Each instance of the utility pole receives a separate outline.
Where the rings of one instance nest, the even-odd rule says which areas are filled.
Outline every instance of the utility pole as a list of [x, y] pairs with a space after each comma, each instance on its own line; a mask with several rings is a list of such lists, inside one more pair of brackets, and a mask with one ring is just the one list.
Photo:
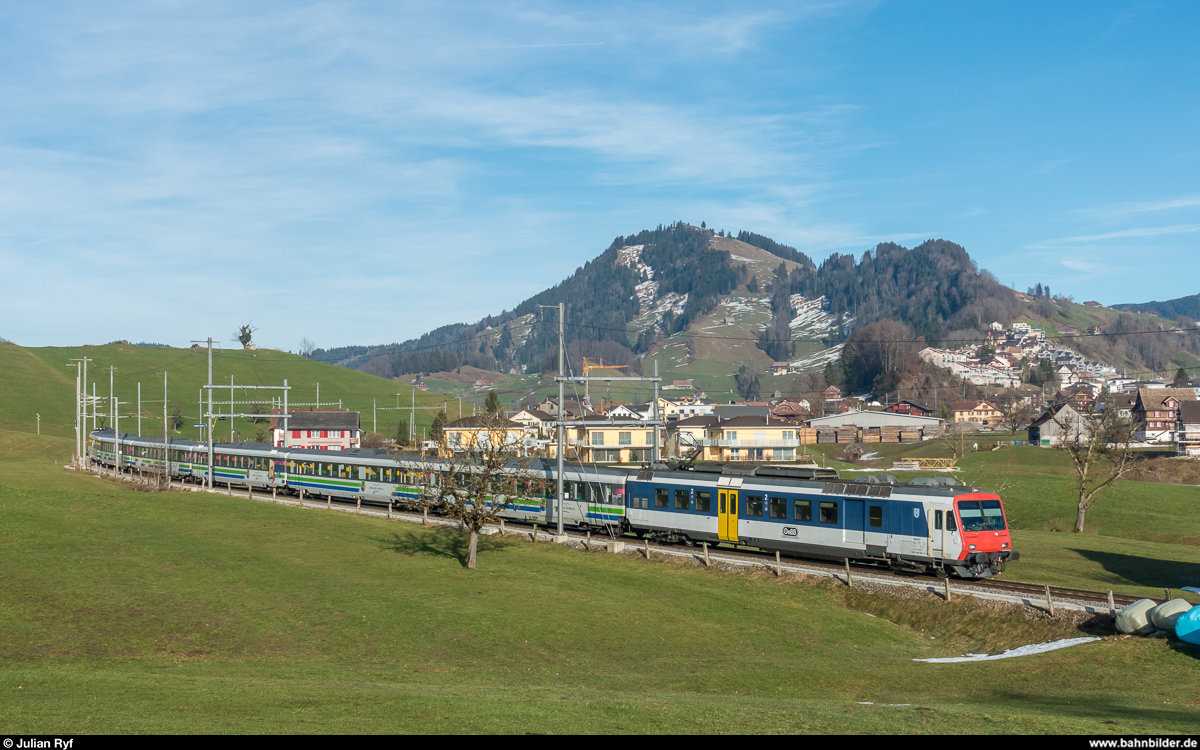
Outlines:
[[110, 369], [110, 406], [113, 417], [114, 441], [114, 448], [118, 473], [120, 473], [121, 462], [119, 438], [118, 411], [116, 404], [116, 399], [114, 393], [114, 376], [117, 369], [114, 365], [106, 369]]
[[168, 490], [170, 486], [170, 453], [169, 438], [168, 415], [168, 372], [163, 371], [164, 381], [163, 420], [164, 426], [164, 472], [167, 478]]
[[558, 312], [558, 360], [557, 447], [556, 451], [557, 465], [557, 483], [554, 513], [557, 517], [557, 536], [561, 538], [564, 534], [563, 524], [564, 482], [564, 431], [565, 427], [564, 418], [565, 414], [564, 403], [565, 351], [564, 341], [565, 337], [564, 319], [565, 303], [560, 303], [556, 306], [539, 305], [540, 309], [556, 307]]
[[415, 389], [414, 387], [411, 392], [412, 396], [412, 407], [410, 413], [409, 439], [413, 439], [415, 436]]
[[660, 420], [659, 390], [658, 371], [658, 362], [655, 358], [653, 367], [654, 379], [654, 407], [653, 412], [654, 416], [653, 435], [652, 464], [657, 464], [660, 460], [659, 424]]
[[139, 380], [137, 390], [137, 436], [141, 436], [142, 419], [141, 406], [141, 384]]
[[208, 420], [204, 420], [203, 395], [205, 388], [201, 388], [201, 404], [202, 420], [207, 424], [207, 489], [213, 489], [213, 429], [215, 425], [215, 420], [212, 415], [213, 399], [212, 388], [212, 351], [213, 339], [209, 337], [203, 341], [192, 340], [192, 343], [207, 343], [207, 374], [208, 408], [207, 412]]

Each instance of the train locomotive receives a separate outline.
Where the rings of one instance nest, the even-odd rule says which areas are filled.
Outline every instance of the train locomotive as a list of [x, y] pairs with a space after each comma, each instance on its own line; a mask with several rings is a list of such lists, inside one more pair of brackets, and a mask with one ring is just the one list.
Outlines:
[[[835, 470], [812, 467], [729, 464], [692, 465], [686, 462], [641, 467], [569, 465], [564, 469], [563, 525], [618, 536], [628, 533], [666, 543], [699, 543], [756, 548], [799, 557], [867, 562], [899, 569], [976, 579], [997, 574], [1020, 555], [1013, 551], [1001, 497], [945, 479], [917, 479], [903, 485], [888, 475], [842, 479]], [[436, 459], [410, 459], [371, 449], [332, 451], [282, 448], [258, 442], [213, 444], [213, 482], [408, 509], [420, 493], [419, 473], [440, 468]], [[98, 430], [89, 435], [86, 449], [91, 460], [106, 466], [169, 471], [176, 479], [197, 481], [209, 472], [207, 444], [171, 438], [165, 455], [163, 440]], [[517, 521], [557, 524], [554, 496], [557, 477], [555, 462], [535, 459], [526, 469], [543, 479], [542, 489], [507, 498], [500, 516]]]

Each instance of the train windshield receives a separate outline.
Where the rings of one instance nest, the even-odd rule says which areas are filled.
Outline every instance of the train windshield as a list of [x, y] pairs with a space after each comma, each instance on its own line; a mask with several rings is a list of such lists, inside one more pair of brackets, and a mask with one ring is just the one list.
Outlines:
[[986, 500], [982, 501], [959, 501], [958, 506], [959, 515], [962, 522], [962, 530], [973, 532], [991, 530], [1004, 530], [1006, 527], [1000, 501], [996, 500]]

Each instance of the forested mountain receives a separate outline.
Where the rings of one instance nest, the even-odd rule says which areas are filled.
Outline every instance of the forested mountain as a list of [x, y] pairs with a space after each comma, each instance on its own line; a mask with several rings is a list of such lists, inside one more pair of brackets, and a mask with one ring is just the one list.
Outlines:
[[[390, 377], [419, 372], [447, 371], [462, 365], [504, 371], [514, 367], [536, 371], [550, 369], [555, 361], [558, 325], [552, 310], [543, 315], [539, 306], [567, 303], [565, 335], [574, 353], [639, 368], [640, 356], [661, 346], [668, 337], [688, 330], [738, 291], [740, 304], [760, 304], [768, 321], [755, 323], [750, 334], [760, 336], [759, 348], [773, 359], [788, 359], [794, 352], [793, 318], [799, 296], [811, 301], [824, 297], [829, 329], [822, 337], [828, 347], [836, 344], [854, 328], [887, 318], [907, 324], [915, 334], [933, 340], [961, 331], [980, 331], [993, 320], [1011, 321], [1021, 313], [1016, 297], [986, 272], [980, 272], [962, 247], [944, 240], [931, 240], [911, 249], [885, 242], [860, 257], [834, 254], [817, 266], [803, 253], [761, 235], [743, 231], [735, 238], [679, 222], [615, 239], [605, 251], [557, 285], [504, 312], [473, 323], [449, 324], [410, 341], [383, 346], [357, 346], [315, 351], [313, 357]], [[735, 253], [756, 255], [753, 260]]]
[[1162, 302], [1154, 301], [1139, 304], [1131, 303], [1112, 305], [1114, 309], [1130, 312], [1156, 312], [1159, 316], [1173, 321], [1179, 316], [1183, 316], [1193, 321], [1200, 320], [1200, 294], [1196, 294]]

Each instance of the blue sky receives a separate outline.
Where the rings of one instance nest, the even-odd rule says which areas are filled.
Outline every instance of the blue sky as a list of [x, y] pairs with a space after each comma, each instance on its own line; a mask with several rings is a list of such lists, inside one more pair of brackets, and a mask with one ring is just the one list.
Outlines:
[[321, 346], [390, 342], [505, 309], [557, 282], [622, 235], [681, 219], [719, 229], [756, 231], [821, 258], [891, 240], [910, 246], [935, 236], [958, 242], [1003, 282], [1117, 304], [1200, 293], [1200, 5], [1188, 2], [972, 3], [955, 2], [665, 3], [66, 3], [8, 3], [0, 14], [0, 335], [26, 346], [96, 343], [118, 338], [180, 345], [209, 335], [229, 341], [239, 324], [254, 320], [260, 344], [294, 350], [305, 335]]

